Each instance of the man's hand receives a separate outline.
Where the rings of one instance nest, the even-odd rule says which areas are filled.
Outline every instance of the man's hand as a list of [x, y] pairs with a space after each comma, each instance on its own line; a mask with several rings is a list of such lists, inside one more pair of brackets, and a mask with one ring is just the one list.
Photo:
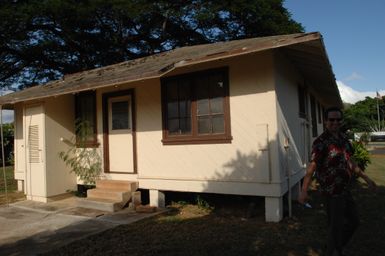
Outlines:
[[374, 192], [378, 191], [377, 190], [377, 186], [375, 182], [369, 178], [368, 178], [365, 180], [367, 184], [369, 189]]
[[313, 161], [311, 161], [308, 166], [303, 182], [301, 191], [298, 198], [298, 202], [302, 204], [305, 204], [308, 198], [308, 193], [307, 193], [314, 171], [315, 173], [316, 167], [316, 163]]
[[367, 176], [361, 168], [355, 163], [350, 159], [348, 163], [352, 170], [354, 172], [366, 182], [368, 186], [368, 188], [374, 192], [378, 191], [377, 190], [377, 186], [375, 182]]
[[301, 191], [298, 198], [298, 202], [301, 204], [305, 204], [308, 198], [308, 195], [307, 190], [301, 190]]

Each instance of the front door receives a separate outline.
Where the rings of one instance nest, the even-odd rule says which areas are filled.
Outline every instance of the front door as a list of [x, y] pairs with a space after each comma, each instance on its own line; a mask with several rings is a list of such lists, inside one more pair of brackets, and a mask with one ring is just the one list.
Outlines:
[[105, 110], [104, 117], [105, 119], [104, 126], [106, 145], [108, 145], [105, 149], [105, 162], [106, 166], [105, 170], [108, 172], [117, 173], [134, 173], [134, 135], [132, 112], [133, 114], [132, 105], [132, 93], [127, 93], [118, 95], [114, 94], [106, 94], [104, 97]]
[[26, 160], [27, 167], [26, 180], [26, 190], [27, 198], [31, 200], [39, 200], [39, 198], [46, 197], [46, 188], [45, 179], [46, 179], [44, 163], [44, 158], [45, 154], [44, 149], [43, 131], [44, 127], [44, 114], [42, 105], [35, 105], [31, 106], [27, 106], [25, 109], [25, 130]]

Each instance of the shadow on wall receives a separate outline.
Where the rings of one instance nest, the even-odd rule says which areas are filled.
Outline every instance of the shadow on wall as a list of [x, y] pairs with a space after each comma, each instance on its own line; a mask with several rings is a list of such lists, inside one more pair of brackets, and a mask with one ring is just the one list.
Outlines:
[[[261, 188], [259, 187], [262, 183], [266, 185], [270, 183], [272, 175], [271, 160], [270, 154], [274, 153], [268, 148], [270, 147], [261, 144], [256, 145], [255, 149], [247, 152], [243, 152], [239, 149], [236, 150], [233, 158], [229, 159], [222, 165], [221, 169], [217, 169], [212, 177], [209, 177], [202, 190], [203, 192], [210, 193], [245, 195], [259, 196], [263, 195], [259, 192]], [[270, 144], [275, 143], [273, 140]], [[217, 155], [219, 152], [215, 152]]]
[[264, 155], [262, 152], [252, 151], [248, 154], [243, 153], [237, 149], [235, 159], [231, 159], [223, 165], [224, 169], [231, 171], [224, 175], [217, 172], [217, 178], [221, 180], [222, 179], [228, 179], [232, 180], [237, 179], [243, 181], [260, 181], [257, 177], [263, 177], [264, 173], [268, 173], [270, 172], [268, 164], [268, 157], [264, 156], [269, 153], [267, 151]]

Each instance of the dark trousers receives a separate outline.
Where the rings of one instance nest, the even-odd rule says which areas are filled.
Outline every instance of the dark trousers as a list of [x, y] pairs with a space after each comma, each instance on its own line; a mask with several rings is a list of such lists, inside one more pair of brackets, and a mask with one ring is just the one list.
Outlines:
[[337, 252], [337, 255], [342, 255], [342, 250], [345, 245], [349, 242], [354, 232], [359, 224], [359, 219], [355, 203], [350, 193], [344, 193], [346, 194], [330, 196], [325, 198], [325, 203], [328, 219], [328, 234], [327, 251], [326, 255], [333, 255], [334, 252]]

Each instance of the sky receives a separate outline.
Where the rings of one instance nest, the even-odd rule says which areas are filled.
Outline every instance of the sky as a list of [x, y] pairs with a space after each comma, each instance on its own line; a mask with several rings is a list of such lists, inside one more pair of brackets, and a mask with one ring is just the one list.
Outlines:
[[375, 97], [377, 90], [381, 96], [385, 96], [385, 0], [285, 0], [284, 6], [291, 14], [293, 19], [303, 25], [306, 32], [319, 32], [322, 34], [327, 53], [334, 72], [341, 97], [344, 102], [354, 103], [365, 98], [366, 96]]

